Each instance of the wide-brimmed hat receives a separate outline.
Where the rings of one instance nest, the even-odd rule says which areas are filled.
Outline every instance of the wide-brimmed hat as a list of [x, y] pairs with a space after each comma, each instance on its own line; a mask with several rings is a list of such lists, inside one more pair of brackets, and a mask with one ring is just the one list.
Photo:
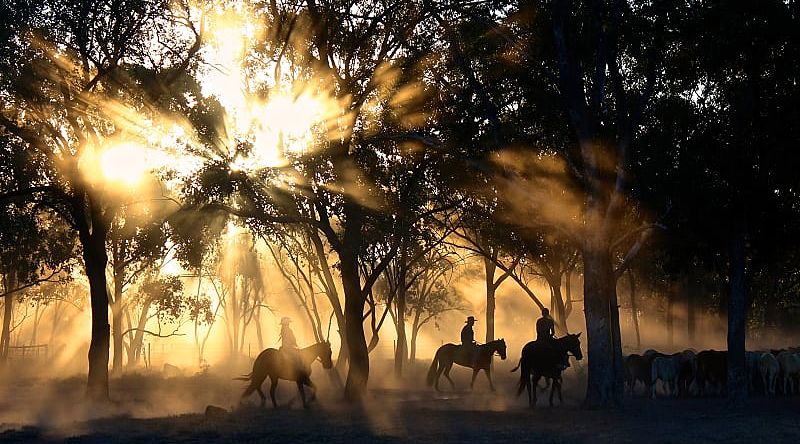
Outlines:
[[475, 316], [468, 316], [466, 322], [467, 323], [471, 322], [475, 322], [477, 320], [473, 317]]
[[283, 325], [286, 325], [290, 323], [291, 321], [291, 319], [290, 318], [285, 316], [285, 317], [282, 318], [280, 322], [282, 326]]

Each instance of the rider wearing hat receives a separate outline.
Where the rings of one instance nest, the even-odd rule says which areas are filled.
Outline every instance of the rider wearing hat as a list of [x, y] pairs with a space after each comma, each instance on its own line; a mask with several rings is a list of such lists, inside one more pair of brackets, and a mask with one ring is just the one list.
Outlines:
[[474, 316], [468, 316], [465, 325], [461, 331], [461, 339], [462, 347], [465, 351], [465, 354], [469, 361], [473, 361], [476, 359], [477, 345], [474, 339], [473, 325], [475, 324], [475, 320]]
[[294, 361], [294, 366], [297, 370], [302, 371], [302, 362], [295, 336], [290, 326], [291, 320], [289, 317], [284, 316], [281, 320], [281, 329], [280, 333], [281, 345], [280, 349], [289, 360]]
[[[542, 317], [536, 321], [537, 342], [541, 344], [544, 347], [554, 350], [555, 346], [555, 324], [547, 308], [542, 308]], [[570, 366], [568, 359], [567, 357], [560, 365], [561, 370], [565, 369]]]
[[461, 333], [461, 341], [463, 346], [469, 346], [471, 347], [475, 345], [473, 326], [475, 324], [475, 320], [474, 316], [468, 316], [466, 321], [466, 325], [462, 328]]
[[285, 316], [281, 320], [281, 329], [280, 333], [281, 343], [281, 349], [297, 350], [298, 346], [294, 333], [290, 327], [291, 319]]

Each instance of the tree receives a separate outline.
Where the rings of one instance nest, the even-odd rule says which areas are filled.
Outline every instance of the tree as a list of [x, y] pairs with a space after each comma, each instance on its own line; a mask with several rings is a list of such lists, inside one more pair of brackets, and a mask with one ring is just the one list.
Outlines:
[[[522, 5], [519, 20], [529, 39], [535, 59], [525, 60], [536, 78], [550, 79], [548, 88], [557, 87], [557, 93], [564, 106], [563, 115], [574, 133], [567, 144], [552, 147], [562, 161], [561, 171], [555, 170], [576, 191], [578, 224], [574, 217], [566, 218], [563, 213], [544, 214], [544, 222], [569, 229], [568, 237], [578, 245], [582, 255], [584, 278], [584, 306], [587, 325], [588, 355], [589, 360], [586, 404], [592, 406], [622, 403], [624, 372], [622, 358], [616, 285], [617, 278], [654, 230], [652, 224], [643, 225], [637, 240], [624, 255], [622, 263], [615, 265], [618, 239], [628, 238], [618, 233], [619, 222], [626, 211], [627, 193], [630, 188], [629, 165], [631, 154], [636, 147], [635, 138], [644, 112], [651, 97], [663, 58], [656, 57], [666, 47], [668, 19], [676, 21], [680, 11], [671, 4], [635, 5], [617, 1], [603, 2], [578, 2], [555, 1], [550, 3], [533, 2]], [[520, 186], [512, 174], [509, 187]]]
[[[249, 169], [232, 168], [238, 155], [246, 158], [251, 145], [241, 144], [239, 153], [233, 145], [226, 155], [209, 163], [189, 190], [189, 202], [207, 210], [222, 210], [246, 219], [248, 225], [301, 224], [319, 232], [337, 256], [344, 298], [344, 328], [350, 365], [345, 390], [348, 399], [359, 399], [365, 390], [369, 372], [369, 359], [363, 324], [365, 304], [374, 284], [400, 247], [398, 234], [438, 208], [434, 207], [409, 207], [404, 205], [411, 186], [432, 182], [434, 178], [422, 174], [431, 163], [429, 155], [401, 142], [413, 142], [410, 131], [424, 123], [423, 104], [424, 86], [413, 78], [422, 55], [406, 51], [408, 40], [416, 37], [430, 7], [426, 2], [377, 5], [366, 2], [344, 8], [344, 4], [320, 3], [308, 0], [299, 10], [290, 4], [270, 3], [264, 12], [269, 23], [268, 38], [261, 51], [281, 74], [280, 83], [267, 91], [274, 96], [287, 93], [294, 97], [301, 95], [304, 87], [310, 87], [316, 97], [333, 106], [333, 114], [324, 118], [314, 144], [291, 153], [288, 137], [279, 137], [279, 153], [290, 159], [291, 170], [259, 165]], [[362, 275], [360, 260], [370, 246], [365, 239], [391, 239], [388, 249], [380, 251], [381, 258], [368, 275]], [[405, 154], [413, 155], [417, 168], [395, 167]], [[204, 188], [201, 196], [192, 193], [203, 183], [216, 185]], [[287, 79], [295, 84], [287, 91], [280, 88]], [[281, 70], [284, 57], [294, 70]], [[295, 38], [294, 28], [303, 33], [303, 39]]]
[[[185, 72], [200, 47], [200, 33], [194, 26], [189, 5], [180, 3], [169, 4], [157, 1], [137, 1], [111, 5], [107, 2], [87, 3], [66, 0], [36, 3], [18, 2], [3, 7], [3, 26], [8, 36], [2, 48], [1, 84], [6, 101], [0, 115], [4, 135], [15, 139], [17, 146], [25, 148], [28, 161], [42, 168], [35, 179], [20, 188], [3, 189], [2, 200], [17, 199], [50, 208], [72, 227], [80, 242], [85, 270], [90, 283], [92, 315], [92, 339], [89, 351], [88, 393], [94, 399], [108, 398], [108, 361], [109, 349], [108, 296], [106, 288], [107, 235], [119, 202], [102, 177], [108, 170], [97, 157], [138, 131], [142, 121], [130, 118], [144, 112], [153, 116], [164, 101], [176, 99], [167, 95], [167, 88]], [[190, 37], [180, 36], [178, 28], [188, 29]], [[167, 38], [155, 39], [156, 34]]]
[[410, 316], [412, 320], [411, 325], [410, 353], [409, 358], [410, 362], [414, 363], [416, 359], [417, 342], [420, 330], [431, 321], [435, 320], [445, 312], [462, 309], [457, 293], [450, 286], [460, 260], [452, 252], [442, 248], [430, 250], [417, 265], [418, 274], [409, 290], [408, 306], [407, 312], [402, 316]]
[[[117, 372], [121, 371], [123, 358], [125, 352], [123, 344], [125, 336], [123, 332], [128, 331], [128, 355], [136, 359], [127, 361], [129, 366], [138, 361], [138, 352], [133, 352], [142, 345], [136, 343], [138, 339], [131, 321], [130, 306], [124, 295], [141, 275], [153, 269], [159, 260], [167, 254], [167, 234], [162, 220], [157, 216], [149, 212], [136, 211], [135, 205], [129, 205], [119, 212], [109, 226], [108, 238], [109, 264], [112, 281], [112, 290], [109, 295], [109, 303], [112, 315], [112, 338], [113, 350], [112, 371]], [[149, 305], [144, 303], [142, 315], [146, 322]], [[138, 329], [144, 329], [144, 325], [140, 325]], [[128, 328], [124, 327], [127, 319]]]

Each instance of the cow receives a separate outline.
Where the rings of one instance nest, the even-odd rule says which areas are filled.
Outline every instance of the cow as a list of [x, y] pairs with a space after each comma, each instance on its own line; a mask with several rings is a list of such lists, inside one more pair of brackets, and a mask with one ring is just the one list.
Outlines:
[[650, 361], [638, 354], [631, 354], [625, 358], [626, 374], [626, 382], [633, 397], [637, 381], [642, 382], [647, 390], [649, 391], [652, 384], [651, 375], [651, 368]]
[[677, 389], [678, 369], [675, 356], [658, 356], [653, 359], [651, 367], [651, 398], [656, 399], [656, 382], [660, 379], [665, 392], [669, 396], [677, 396]]
[[757, 378], [760, 382], [760, 377], [759, 364], [762, 352], [757, 352], [745, 351], [745, 359], [748, 381], [748, 388], [750, 393], [755, 393], [755, 386]]
[[772, 354], [767, 352], [761, 354], [758, 365], [763, 387], [766, 395], [771, 396], [775, 395], [776, 384], [778, 375], [780, 371], [780, 365], [776, 357]]
[[647, 363], [652, 363], [652, 362], [656, 357], [665, 356], [664, 354], [653, 349], [648, 349], [641, 355], [649, 362]]
[[697, 363], [696, 382], [701, 396], [705, 395], [709, 384], [713, 385], [719, 395], [726, 389], [727, 383], [727, 351], [705, 350], [697, 354]]
[[677, 378], [678, 395], [687, 396], [692, 383], [695, 378], [696, 370], [696, 353], [692, 350], [688, 349], [672, 355], [676, 365], [676, 369], [678, 373]]
[[800, 355], [787, 351], [785, 351], [780, 353], [777, 357], [780, 367], [783, 385], [783, 391], [785, 395], [793, 394], [795, 390], [795, 385], [794, 381], [795, 377], [800, 376]]

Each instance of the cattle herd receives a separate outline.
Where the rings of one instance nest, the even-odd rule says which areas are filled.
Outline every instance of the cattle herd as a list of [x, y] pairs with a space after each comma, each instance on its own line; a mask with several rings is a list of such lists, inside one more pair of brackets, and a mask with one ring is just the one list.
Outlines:
[[[727, 351], [706, 350], [699, 352], [689, 349], [673, 354], [664, 354], [652, 349], [640, 354], [631, 354], [625, 357], [626, 371], [626, 385], [631, 394], [635, 394], [640, 382], [645, 387], [650, 397], [656, 399], [656, 384], [660, 381], [665, 397], [721, 395], [725, 392], [727, 383]], [[778, 350], [745, 352], [750, 392], [772, 396], [779, 392], [785, 395], [790, 395], [800, 391], [800, 347]]]

